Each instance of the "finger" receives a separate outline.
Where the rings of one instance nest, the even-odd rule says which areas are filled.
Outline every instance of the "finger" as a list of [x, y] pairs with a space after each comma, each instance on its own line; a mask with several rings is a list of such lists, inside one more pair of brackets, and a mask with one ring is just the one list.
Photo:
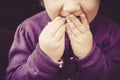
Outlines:
[[65, 28], [67, 27], [63, 24], [58, 30], [55, 35], [54, 38], [55, 40], [60, 41], [65, 35]]
[[72, 32], [74, 36], [78, 36], [80, 33], [79, 29], [78, 29], [70, 19], [68, 16], [67, 21], [71, 31]]
[[81, 16], [81, 23], [83, 24], [83, 28], [82, 26], [81, 30], [84, 34], [85, 33], [91, 30], [90, 29], [90, 28], [86, 15], [84, 14], [79, 15]]
[[61, 18], [62, 19], [57, 20], [53, 22], [52, 22], [50, 27], [51, 27], [48, 32], [50, 35], [54, 36], [60, 27], [65, 23], [65, 19]]
[[51, 28], [53, 27], [51, 26], [55, 23], [57, 23], [55, 22], [61, 19], [61, 17], [56, 17], [53, 21], [49, 22], [48, 23], [44, 29], [47, 31]]
[[77, 28], [78, 28], [78, 30], [82, 33], [81, 29], [83, 25], [82, 24], [78, 18], [73, 15], [70, 15], [69, 17]]
[[66, 29], [66, 31], [70, 39], [73, 35], [71, 29], [70, 30], [69, 26], [66, 26], [67, 31]]
[[67, 22], [66, 27], [66, 31], [68, 35], [68, 36], [70, 39], [71, 41], [74, 37], [75, 39], [75, 37], [71, 30], [69, 25], [68, 24]]
[[66, 31], [70, 40], [70, 41], [75, 39], [75, 37], [72, 32], [69, 26], [65, 26], [68, 28], [66, 28], [67, 30]]
[[49, 22], [48, 23], [44, 28], [42, 31], [42, 33], [47, 34], [53, 23], [56, 23], [54, 22], [60, 19], [60, 17], [56, 17], [53, 21]]
[[81, 19], [81, 23], [85, 25], [89, 25], [88, 21], [85, 14], [82, 14], [80, 15]]
[[66, 25], [66, 32], [70, 35], [72, 35], [72, 32], [70, 28], [69, 27], [68, 22]]
[[82, 25], [79, 19], [73, 15], [70, 15], [69, 17], [76, 26], [78, 28], [82, 26]]

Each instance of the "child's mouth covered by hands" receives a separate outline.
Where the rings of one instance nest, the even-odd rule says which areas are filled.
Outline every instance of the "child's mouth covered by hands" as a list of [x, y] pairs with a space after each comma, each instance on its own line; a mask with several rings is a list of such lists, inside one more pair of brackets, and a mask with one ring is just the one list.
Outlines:
[[73, 51], [75, 56], [76, 56], [80, 59], [86, 57], [89, 53], [91, 51], [93, 42], [92, 39], [92, 35], [89, 27], [90, 27], [87, 19], [85, 15], [85, 14], [82, 13], [80, 16], [76, 16], [72, 15], [72, 14], [66, 17], [67, 22], [66, 25], [67, 29], [66, 27], [67, 30], [66, 30], [68, 34], [71, 44], [72, 48]]
[[[66, 22], [67, 24], [67, 20], [68, 16], [69, 16], [74, 14], [71, 14], [67, 16], [60, 16], [66, 20], [65, 24]], [[74, 15], [80, 22], [81, 20], [80, 16], [76, 16]]]

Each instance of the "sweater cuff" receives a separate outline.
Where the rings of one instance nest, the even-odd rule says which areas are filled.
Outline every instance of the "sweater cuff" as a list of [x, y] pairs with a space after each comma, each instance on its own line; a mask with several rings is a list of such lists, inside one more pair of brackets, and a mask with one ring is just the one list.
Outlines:
[[29, 58], [29, 64], [32, 64], [33, 67], [35, 67], [41, 72], [45, 74], [52, 75], [50, 76], [55, 75], [56, 75], [57, 71], [58, 73], [59, 68], [59, 64], [56, 63], [51, 60], [39, 47], [38, 43], [36, 46], [36, 48]]
[[94, 42], [93, 47], [90, 53], [89, 54], [89, 55], [82, 59], [78, 59], [78, 58], [74, 56], [74, 58], [73, 58], [75, 62], [79, 65], [80, 68], [84, 68], [88, 67], [92, 65], [98, 60], [100, 55], [100, 51], [99, 46], [98, 48]]

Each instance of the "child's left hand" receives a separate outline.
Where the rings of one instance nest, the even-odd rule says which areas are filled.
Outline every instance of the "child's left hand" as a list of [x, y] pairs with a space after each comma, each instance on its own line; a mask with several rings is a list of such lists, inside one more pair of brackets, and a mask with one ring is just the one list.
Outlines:
[[80, 17], [81, 17], [81, 21], [78, 19], [73, 15], [69, 15], [67, 18], [67, 31], [71, 44], [73, 51], [76, 57], [78, 57], [80, 59], [86, 57], [88, 55], [92, 48], [93, 42], [92, 33], [91, 33], [89, 24], [85, 15], [86, 14], [81, 14]]

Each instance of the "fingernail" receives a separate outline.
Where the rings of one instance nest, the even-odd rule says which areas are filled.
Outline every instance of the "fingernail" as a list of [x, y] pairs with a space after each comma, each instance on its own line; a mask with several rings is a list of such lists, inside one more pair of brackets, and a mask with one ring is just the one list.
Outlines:
[[75, 19], [76, 17], [76, 16], [72, 14], [69, 16], [71, 19]]
[[80, 15], [82, 19], [86, 19], [86, 18], [85, 14], [82, 14]]
[[72, 15], [69, 15], [70, 18], [74, 17], [74, 15], [70, 14]]
[[68, 17], [67, 20], [68, 23], [71, 22], [71, 21]]
[[58, 20], [62, 17], [56, 17], [55, 20]]

